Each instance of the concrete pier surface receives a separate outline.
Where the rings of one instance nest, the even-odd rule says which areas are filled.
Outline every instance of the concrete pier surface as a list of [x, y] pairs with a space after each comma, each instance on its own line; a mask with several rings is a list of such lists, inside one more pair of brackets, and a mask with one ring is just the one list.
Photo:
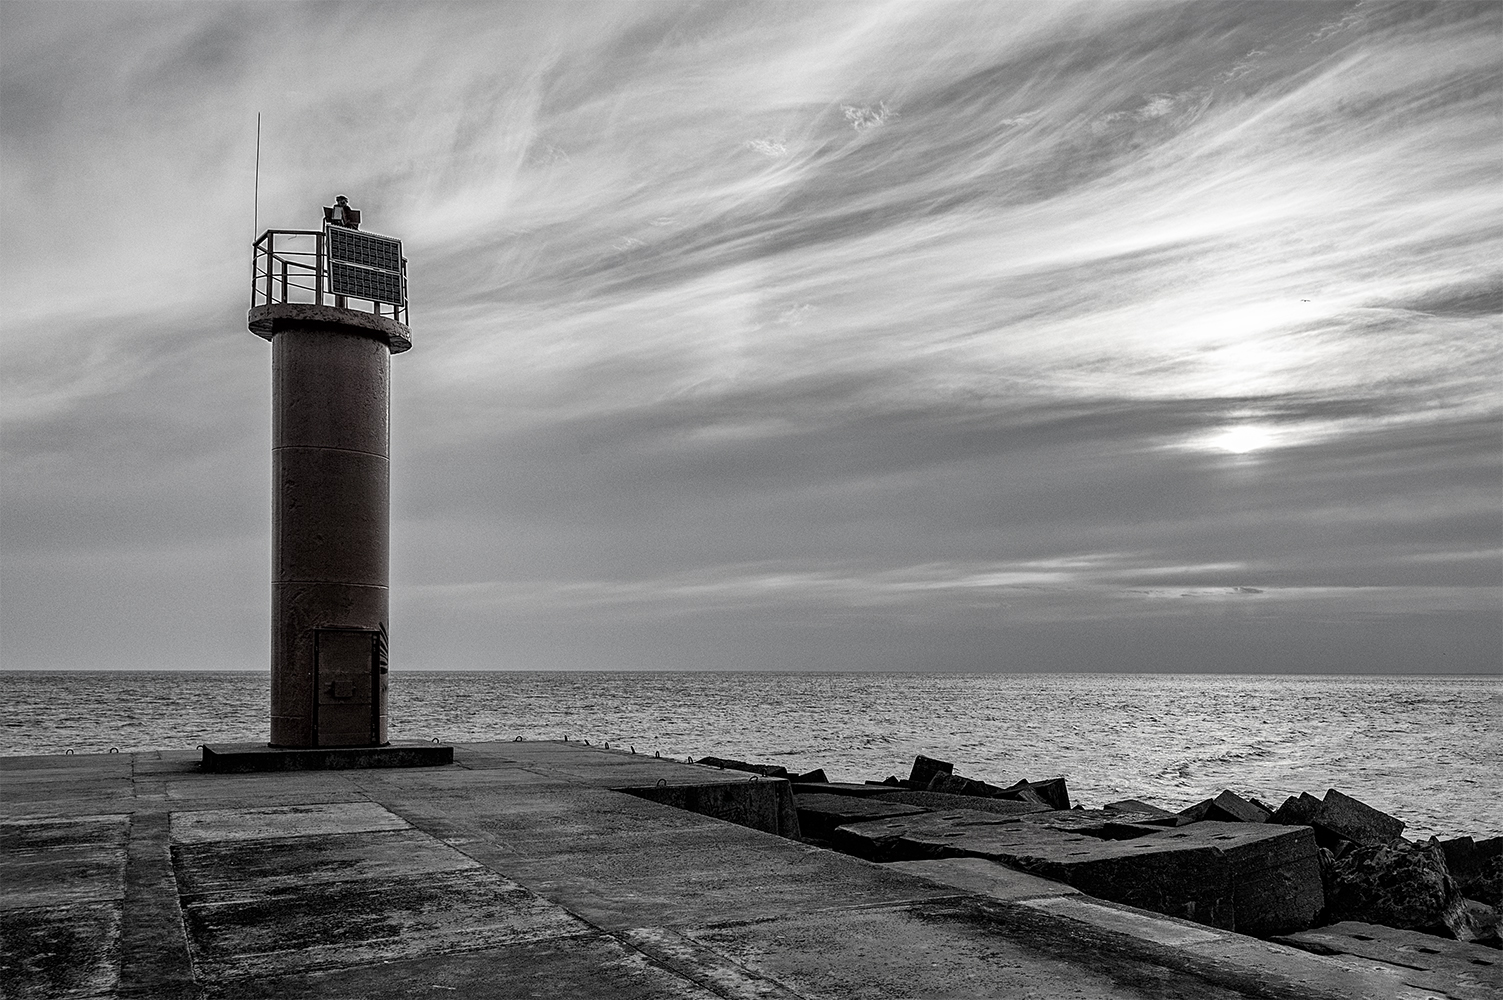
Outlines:
[[570, 742], [458, 744], [448, 766], [236, 774], [205, 773], [197, 751], [0, 758], [3, 911], [0, 998], [140, 998], [739, 998], [1003, 997], [1066, 1000], [1093, 998], [1470, 998], [1500, 995], [1494, 967], [1445, 966], [1445, 942], [1435, 939], [1437, 958], [1398, 963], [1348, 954], [1324, 956], [1088, 898], [1075, 890], [974, 858], [878, 865], [800, 842], [788, 783]]

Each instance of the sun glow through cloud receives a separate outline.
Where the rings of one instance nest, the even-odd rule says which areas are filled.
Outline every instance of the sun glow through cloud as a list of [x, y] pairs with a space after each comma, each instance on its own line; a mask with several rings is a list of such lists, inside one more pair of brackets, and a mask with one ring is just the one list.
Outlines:
[[1273, 446], [1278, 438], [1270, 428], [1253, 425], [1237, 425], [1223, 430], [1206, 439], [1206, 444], [1210, 447], [1233, 454], [1246, 454]]

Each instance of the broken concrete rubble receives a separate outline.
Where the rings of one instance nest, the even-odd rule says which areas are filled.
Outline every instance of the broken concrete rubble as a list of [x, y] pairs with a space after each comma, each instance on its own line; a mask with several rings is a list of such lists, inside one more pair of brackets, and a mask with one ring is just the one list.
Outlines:
[[1503, 908], [1503, 838], [1495, 837], [1475, 842], [1479, 873], [1460, 888], [1467, 897], [1479, 900], [1496, 908]]
[[1441, 841], [1432, 837], [1429, 845], [1439, 847], [1444, 855], [1448, 871], [1466, 896], [1465, 888], [1480, 876], [1481, 868], [1475, 842], [1470, 836]]
[[1460, 891], [1446, 869], [1444, 854], [1438, 846], [1415, 846], [1399, 840], [1388, 844], [1357, 847], [1333, 863], [1329, 872], [1324, 922], [1357, 921], [1426, 932], [1466, 940], [1471, 936]]
[[1467, 939], [1475, 943], [1498, 949], [1503, 949], [1503, 936], [1500, 936], [1500, 917], [1497, 909], [1483, 902], [1472, 899], [1463, 899], [1463, 908], [1468, 927]]

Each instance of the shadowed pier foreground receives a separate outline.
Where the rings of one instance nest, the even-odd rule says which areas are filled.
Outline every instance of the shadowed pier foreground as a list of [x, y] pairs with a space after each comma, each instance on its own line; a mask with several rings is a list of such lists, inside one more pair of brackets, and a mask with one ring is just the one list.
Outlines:
[[1469, 998], [1497, 994], [1494, 971], [1447, 968], [1445, 954], [1400, 965], [1350, 954], [1323, 957], [1237, 934], [1092, 899], [1072, 889], [971, 857], [880, 865], [800, 842], [788, 783], [571, 743], [515, 742], [456, 746], [451, 766], [240, 774], [205, 774], [196, 751], [0, 759], [3, 782], [3, 944], [0, 997], [396, 998], [401, 997], [760, 998], [953, 997], [1123, 998], [1322, 997]]

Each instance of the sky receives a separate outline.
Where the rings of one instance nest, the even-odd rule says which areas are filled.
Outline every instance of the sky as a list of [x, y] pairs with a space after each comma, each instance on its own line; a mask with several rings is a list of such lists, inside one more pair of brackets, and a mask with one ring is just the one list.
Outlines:
[[414, 349], [392, 359], [392, 668], [1499, 673], [1503, 650], [1503, 10], [1501, 3], [357, 3], [6, 3], [0, 6], [0, 444], [0, 666], [11, 669], [265, 669], [270, 659], [270, 348], [245, 328], [256, 228], [314, 228], [339, 193], [364, 212], [364, 228], [404, 239]]

